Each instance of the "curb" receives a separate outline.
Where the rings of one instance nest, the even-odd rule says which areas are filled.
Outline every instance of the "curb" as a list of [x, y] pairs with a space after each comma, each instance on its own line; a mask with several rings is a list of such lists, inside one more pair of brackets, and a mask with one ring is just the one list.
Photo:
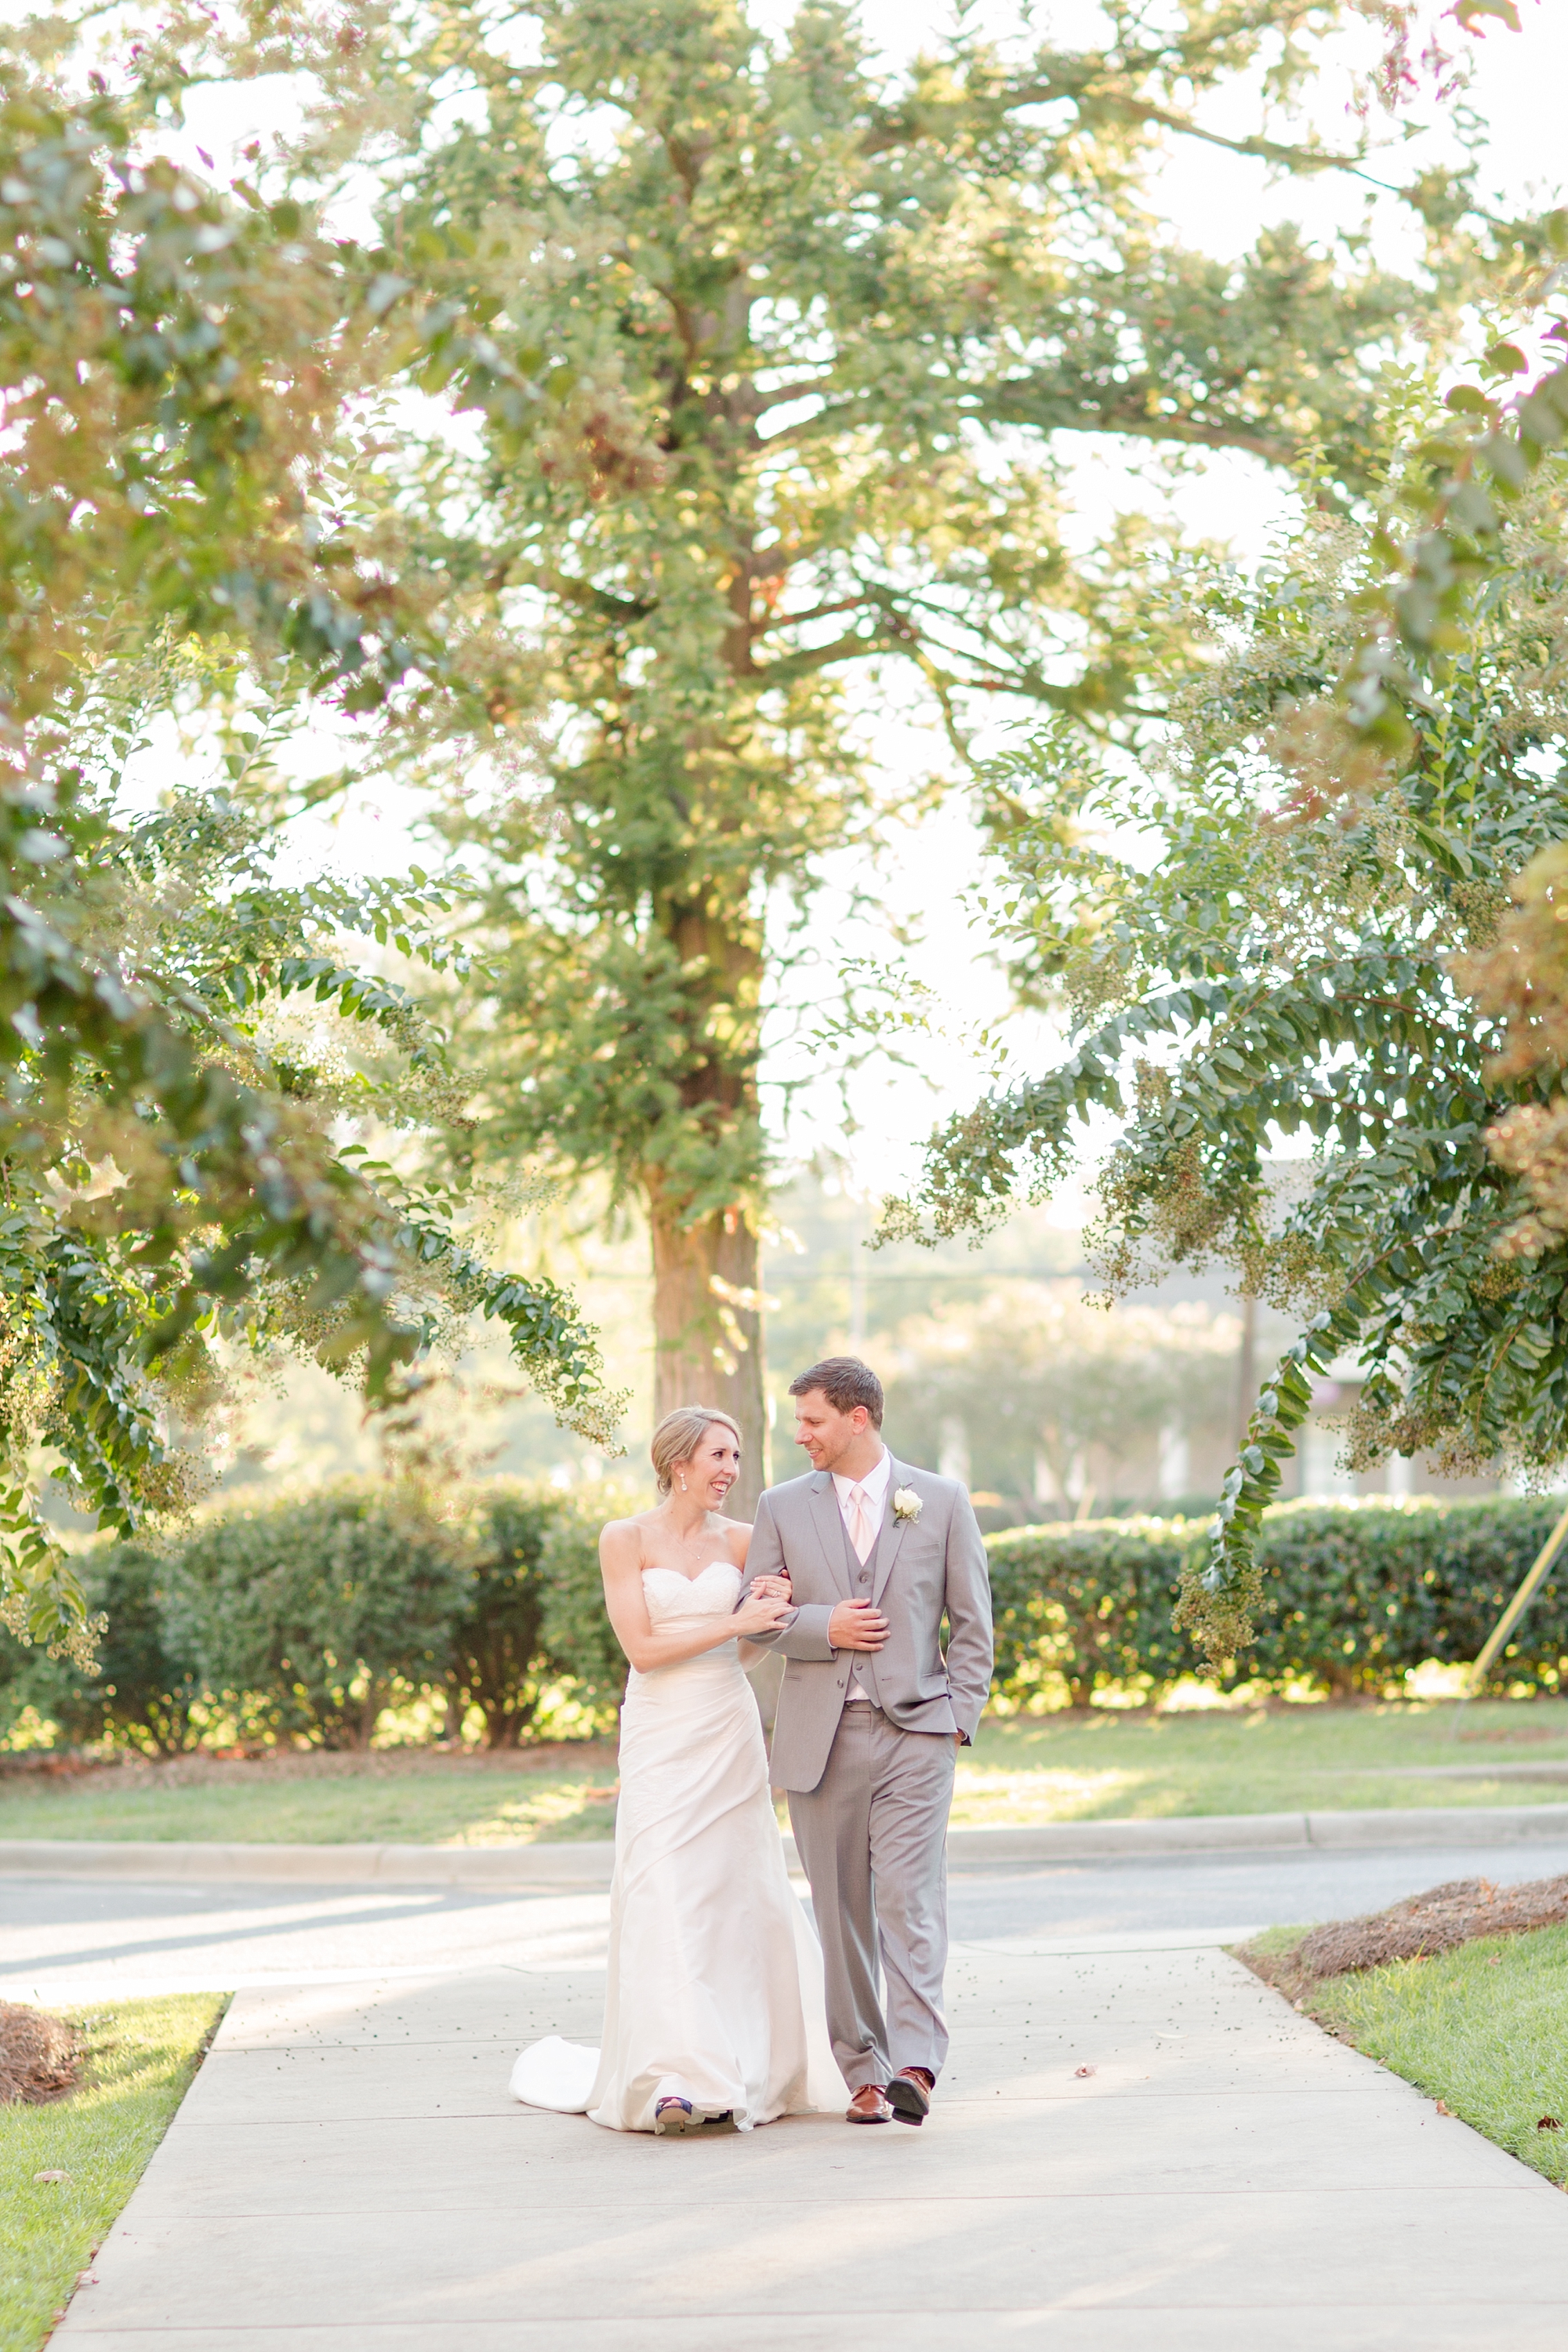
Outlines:
[[0, 1841], [0, 1876], [190, 1883], [229, 1882], [305, 1885], [446, 1885], [509, 1892], [601, 1891], [610, 1885], [615, 1845], [607, 1841], [476, 1848], [405, 1845], [38, 1841]]
[[[0, 1876], [154, 1882], [321, 1885], [444, 1885], [484, 1891], [563, 1894], [602, 1891], [610, 1885], [615, 1845], [605, 1841], [479, 1848], [353, 1844], [333, 1845], [0, 1840]], [[1568, 1804], [1530, 1806], [1282, 1813], [954, 1829], [946, 1842], [949, 1862], [958, 1868], [1127, 1857], [1254, 1852], [1447, 1848], [1568, 1839]], [[791, 1870], [800, 1868], [793, 1840], [784, 1837], [784, 1854]]]
[[1258, 1851], [1394, 1850], [1568, 1840], [1568, 1803], [1549, 1805], [1300, 1812], [1063, 1822], [1027, 1827], [954, 1830], [948, 1838], [948, 1858], [953, 1865]]

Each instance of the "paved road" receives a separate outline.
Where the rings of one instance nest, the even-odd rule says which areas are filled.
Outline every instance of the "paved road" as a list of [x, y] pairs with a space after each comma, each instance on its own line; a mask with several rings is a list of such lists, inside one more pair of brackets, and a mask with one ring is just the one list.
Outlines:
[[1568, 1842], [1413, 1849], [1179, 1854], [955, 1874], [952, 1885], [954, 1935], [968, 1938], [1027, 1937], [1051, 1941], [1200, 1930], [1214, 1937], [1217, 1930], [1356, 1916], [1445, 1881], [1477, 1875], [1510, 1883], [1568, 1873]]
[[[441, 1889], [120, 1883], [0, 1878], [0, 1998], [59, 2000], [163, 1989], [221, 1988], [509, 1968], [556, 1973], [602, 1968], [607, 1904], [603, 1894], [522, 1896]], [[957, 1944], [1047, 1950], [1222, 1943], [1265, 1924], [1350, 1916], [1448, 1879], [1479, 1874], [1507, 1881], [1568, 1872], [1568, 1843], [1503, 1847], [1190, 1855], [954, 1871], [951, 1918]]]

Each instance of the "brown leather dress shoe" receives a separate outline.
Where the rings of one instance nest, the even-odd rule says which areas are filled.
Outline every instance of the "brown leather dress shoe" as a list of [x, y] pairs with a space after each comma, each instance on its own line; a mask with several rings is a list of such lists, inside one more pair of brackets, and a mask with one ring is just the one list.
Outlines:
[[865, 2084], [857, 2089], [852, 2095], [845, 2118], [848, 2123], [858, 2125], [881, 2124], [892, 2119], [894, 2109], [879, 2088], [874, 2084]]
[[886, 2098], [898, 2120], [918, 2126], [922, 2124], [931, 2109], [935, 2077], [926, 2068], [910, 2066], [900, 2070], [887, 2086]]

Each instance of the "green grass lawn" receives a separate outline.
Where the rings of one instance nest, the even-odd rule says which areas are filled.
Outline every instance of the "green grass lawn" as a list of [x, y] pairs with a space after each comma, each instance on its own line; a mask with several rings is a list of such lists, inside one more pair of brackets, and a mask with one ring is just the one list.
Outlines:
[[31, 1775], [0, 1778], [0, 1838], [488, 1845], [577, 1838], [608, 1839], [614, 1832], [616, 1761], [613, 1745], [584, 1740], [496, 1762], [406, 1750], [368, 1756], [291, 1757], [249, 1763], [184, 1758], [166, 1766], [117, 1769], [38, 1780]]
[[[952, 1821], [960, 1825], [1313, 1810], [1568, 1801], [1568, 1701], [1545, 1700], [1455, 1706], [1445, 1703], [1218, 1708], [1153, 1714], [1107, 1709], [988, 1723], [960, 1761]], [[47, 1779], [26, 1774], [0, 1777], [0, 1838], [490, 1844], [612, 1835], [616, 1766], [611, 1746], [574, 1741], [496, 1760], [410, 1750], [243, 1763], [203, 1759]], [[1559, 1768], [1558, 1780], [1512, 1777], [1533, 1763]], [[1437, 1777], [1458, 1768], [1475, 1778]]]
[[[79, 2089], [55, 2105], [0, 2106], [0, 2352], [35, 2352], [134, 2187], [177, 2107], [227, 2002], [227, 1995], [209, 1993], [119, 2002], [110, 2008], [71, 2013], [85, 2033], [88, 2053]], [[65, 2173], [62, 2182], [42, 2182], [34, 2177], [46, 2170]]]
[[[952, 1821], [968, 1824], [1283, 1811], [1568, 1801], [1568, 1702], [1489, 1702], [1458, 1709], [1450, 1702], [1348, 1706], [1317, 1705], [1149, 1712], [1099, 1709], [984, 1725], [975, 1748], [960, 1758]], [[1532, 1781], [1494, 1769], [1558, 1764], [1563, 1777]], [[1458, 1766], [1468, 1777], [1446, 1777]]]
[[[1305, 2000], [1307, 2014], [1449, 2108], [1451, 2112], [1556, 2184], [1568, 2184], [1568, 1929], [1557, 1926], [1521, 1935], [1479, 1939], [1429, 1958], [1405, 1961], [1321, 1982]], [[1299, 1929], [1278, 1932], [1271, 1941], [1300, 1939]]]

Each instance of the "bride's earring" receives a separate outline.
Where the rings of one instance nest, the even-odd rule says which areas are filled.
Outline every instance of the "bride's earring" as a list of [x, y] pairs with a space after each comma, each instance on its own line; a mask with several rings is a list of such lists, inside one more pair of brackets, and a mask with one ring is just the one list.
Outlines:
[[683, 1493], [688, 1491], [687, 1480], [684, 1474], [680, 1474], [679, 1478], [680, 1488]]

